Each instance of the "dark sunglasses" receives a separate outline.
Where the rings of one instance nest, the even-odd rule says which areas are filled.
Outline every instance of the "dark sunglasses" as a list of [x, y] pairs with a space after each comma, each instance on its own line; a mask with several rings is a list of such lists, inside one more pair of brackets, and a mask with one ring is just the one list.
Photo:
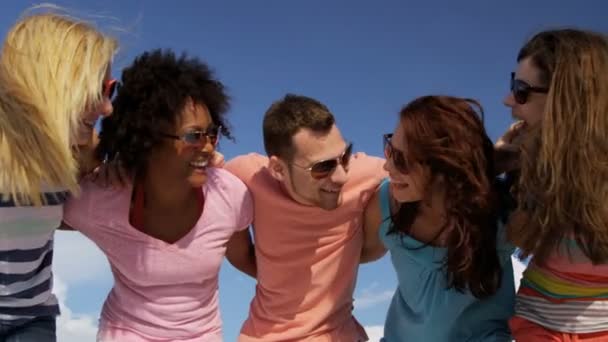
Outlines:
[[293, 165], [303, 169], [310, 172], [312, 178], [317, 179], [322, 179], [327, 177], [337, 168], [339, 163], [345, 169], [347, 169], [351, 158], [353, 145], [352, 143], [349, 143], [345, 150], [339, 157], [331, 159], [324, 160], [316, 162], [309, 167], [305, 167], [294, 164]]
[[119, 83], [116, 79], [112, 79], [105, 81], [102, 85], [102, 95], [107, 98], [111, 100], [120, 84]]
[[386, 159], [391, 159], [395, 167], [401, 172], [405, 174], [410, 173], [410, 168], [409, 164], [405, 158], [402, 151], [400, 151], [394, 148], [391, 141], [393, 134], [384, 134], [383, 136], [384, 154]]
[[162, 132], [161, 136], [182, 141], [189, 145], [197, 145], [205, 144], [208, 142], [215, 146], [219, 140], [219, 137], [221, 126], [215, 126], [207, 128], [205, 131], [200, 130], [187, 132], [180, 135], [175, 135], [163, 133]]
[[519, 104], [525, 104], [527, 101], [530, 93], [534, 92], [539, 93], [547, 93], [549, 89], [541, 87], [536, 87], [532, 86], [521, 80], [515, 78], [515, 74], [514, 72], [511, 73], [510, 88], [515, 100]]

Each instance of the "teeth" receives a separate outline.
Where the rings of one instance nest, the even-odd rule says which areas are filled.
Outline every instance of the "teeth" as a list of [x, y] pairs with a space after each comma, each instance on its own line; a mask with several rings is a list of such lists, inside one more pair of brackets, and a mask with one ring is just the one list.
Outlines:
[[207, 166], [208, 165], [208, 161], [206, 160], [202, 161], [199, 161], [191, 162], [190, 165], [199, 168], [203, 168]]

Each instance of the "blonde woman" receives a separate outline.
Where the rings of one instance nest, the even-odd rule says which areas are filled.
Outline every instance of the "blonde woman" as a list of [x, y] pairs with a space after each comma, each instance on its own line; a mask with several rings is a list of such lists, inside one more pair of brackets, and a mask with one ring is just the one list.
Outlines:
[[[515, 128], [523, 142], [519, 180], [514, 189], [518, 199], [518, 207], [511, 216], [508, 228], [511, 241], [520, 248], [524, 257], [533, 256], [525, 272], [517, 295], [515, 316], [511, 321], [512, 332], [517, 341], [608, 341], [608, 59], [608, 41], [603, 34], [573, 29], [564, 29], [540, 32], [524, 45], [517, 58], [518, 65], [511, 78], [511, 90], [504, 102], [512, 111], [512, 115], [522, 122]], [[519, 137], [512, 130], [510, 139]]]
[[21, 19], [9, 30], [2, 47], [0, 62], [0, 305], [0, 341], [55, 341], [55, 317], [59, 312], [57, 301], [52, 292], [52, 275], [53, 233], [61, 223], [63, 202], [67, 194], [77, 192], [79, 167], [78, 145], [86, 144], [91, 140], [93, 127], [99, 115], [109, 115], [113, 109], [110, 100], [115, 84], [110, 78], [110, 63], [117, 49], [117, 42], [101, 33], [89, 24], [74, 18], [52, 13], [29, 14]]

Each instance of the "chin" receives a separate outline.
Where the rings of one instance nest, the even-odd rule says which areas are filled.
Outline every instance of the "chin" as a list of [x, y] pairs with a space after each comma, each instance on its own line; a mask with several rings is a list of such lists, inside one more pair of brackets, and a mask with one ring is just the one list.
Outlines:
[[198, 174], [192, 175], [188, 178], [188, 182], [193, 188], [197, 188], [201, 187], [206, 183], [207, 179], [207, 175], [206, 174], [202, 174]]
[[329, 211], [337, 209], [338, 207], [342, 205], [342, 197], [340, 194], [340, 196], [336, 201], [332, 201], [320, 202], [318, 206], [323, 209]]
[[393, 199], [397, 202], [401, 204], [404, 203], [408, 203], [417, 202], [421, 200], [422, 198], [423, 197], [412, 194], [403, 194], [393, 193]]

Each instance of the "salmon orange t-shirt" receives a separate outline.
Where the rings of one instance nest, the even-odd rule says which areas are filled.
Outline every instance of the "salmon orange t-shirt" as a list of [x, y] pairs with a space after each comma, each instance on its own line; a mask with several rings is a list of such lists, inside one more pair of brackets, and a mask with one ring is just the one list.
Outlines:
[[353, 305], [353, 296], [363, 240], [362, 224], [365, 206], [380, 182], [386, 175], [382, 167], [385, 160], [358, 153], [352, 157], [348, 174], [349, 178], [343, 189], [343, 204], [336, 209], [328, 211], [320, 208], [300, 204], [292, 199], [283, 189], [280, 182], [273, 178], [267, 169], [268, 158], [258, 154], [250, 154], [238, 157], [227, 163], [225, 168], [237, 175], [248, 187], [254, 199], [254, 219], [253, 223], [257, 268], [257, 279], [256, 292], [251, 304], [249, 315], [242, 328], [239, 338], [240, 342], [307, 341], [323, 342], [336, 341], [367, 341], [367, 335], [352, 315]]

